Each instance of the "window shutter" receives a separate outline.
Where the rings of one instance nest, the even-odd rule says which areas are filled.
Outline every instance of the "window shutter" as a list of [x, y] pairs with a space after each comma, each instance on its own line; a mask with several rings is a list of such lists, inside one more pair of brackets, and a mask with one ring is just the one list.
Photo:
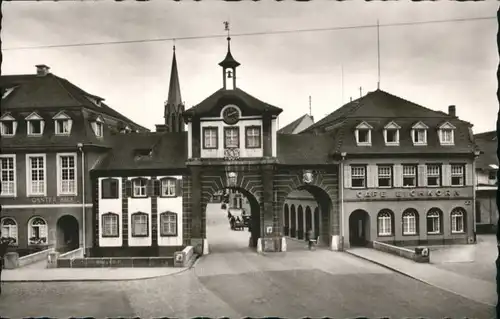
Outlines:
[[125, 183], [126, 196], [129, 197], [133, 196], [132, 195], [132, 182], [131, 180], [127, 180]]
[[442, 186], [451, 186], [451, 165], [449, 164], [444, 164], [441, 166], [442, 172]]
[[403, 166], [400, 164], [395, 164], [393, 167], [393, 186], [396, 187], [402, 187], [403, 185]]
[[177, 179], [176, 182], [176, 197], [178, 197], [182, 196], [182, 177], [181, 179]]
[[161, 183], [160, 180], [153, 180], [154, 185], [153, 185], [154, 187], [153, 192], [153, 196], [160, 196]]
[[427, 185], [427, 178], [426, 165], [418, 165], [418, 186], [421, 187], [426, 187]]
[[148, 197], [153, 196], [154, 196], [154, 193], [153, 180], [149, 179], [147, 180], [146, 181], [146, 193]]
[[344, 181], [344, 188], [351, 188], [351, 169], [350, 165], [344, 165], [344, 173], [343, 171], [344, 177], [343, 175]]
[[119, 189], [120, 189], [119, 184], [119, 180], [117, 179], [112, 179], [110, 182], [110, 190], [112, 198], [116, 198], [114, 199], [120, 198]]
[[465, 167], [465, 185], [468, 186], [472, 186], [474, 185], [473, 176], [472, 164], [466, 164]]
[[378, 183], [377, 165], [367, 165], [366, 172], [367, 178], [366, 176], [367, 184], [367, 188], [372, 188], [377, 187]]
[[105, 198], [107, 197], [106, 195], [108, 194], [106, 189], [107, 183], [106, 184], [106, 179], [102, 179], [100, 183], [101, 193], [101, 198]]

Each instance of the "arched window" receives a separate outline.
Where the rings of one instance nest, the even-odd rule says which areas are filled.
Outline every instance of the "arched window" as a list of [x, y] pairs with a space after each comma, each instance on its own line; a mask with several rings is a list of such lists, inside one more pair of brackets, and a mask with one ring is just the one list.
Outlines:
[[402, 216], [403, 226], [403, 235], [416, 235], [418, 232], [418, 213], [415, 209], [409, 208], [404, 211]]
[[165, 237], [172, 237], [177, 236], [178, 232], [177, 214], [173, 212], [168, 211], [160, 214], [160, 236]]
[[451, 213], [451, 232], [454, 233], [461, 233], [465, 232], [465, 216], [466, 214], [464, 209], [459, 207], [454, 209], [453, 209]]
[[393, 216], [392, 211], [388, 210], [389, 209], [384, 209], [379, 212], [377, 217], [378, 223], [378, 236], [390, 236], [393, 234], [392, 229], [392, 220]]
[[101, 181], [101, 198], [104, 199], [118, 199], [119, 197], [119, 180], [115, 178], [106, 178]]
[[109, 212], [102, 215], [101, 226], [101, 231], [102, 237], [119, 237], [119, 214]]
[[47, 240], [47, 224], [45, 220], [43, 218], [39, 217], [34, 217], [29, 221], [28, 226], [28, 231], [29, 245], [46, 245], [48, 241]]
[[136, 212], [131, 215], [132, 231], [131, 233], [132, 237], [145, 237], [149, 236], [148, 220], [149, 218], [148, 214], [147, 214], [143, 212]]
[[440, 209], [436, 208], [432, 208], [428, 211], [427, 216], [427, 233], [430, 234], [437, 234], [441, 233], [441, 228], [442, 212]]
[[10, 241], [9, 245], [17, 245], [18, 243], [18, 227], [16, 221], [12, 218], [8, 217], [1, 219], [1, 238], [4, 239], [9, 239]]

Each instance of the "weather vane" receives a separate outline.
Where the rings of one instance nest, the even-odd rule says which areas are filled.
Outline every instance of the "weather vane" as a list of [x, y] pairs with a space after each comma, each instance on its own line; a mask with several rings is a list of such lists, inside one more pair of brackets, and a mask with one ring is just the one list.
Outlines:
[[229, 23], [228, 21], [224, 21], [223, 23], [225, 27], [225, 32], [226, 30], [228, 34], [228, 38], [230, 36], [230, 32]]
[[174, 37], [173, 42], [173, 48], [174, 52], [176, 48], [175, 45], [175, 41], [176, 41]]

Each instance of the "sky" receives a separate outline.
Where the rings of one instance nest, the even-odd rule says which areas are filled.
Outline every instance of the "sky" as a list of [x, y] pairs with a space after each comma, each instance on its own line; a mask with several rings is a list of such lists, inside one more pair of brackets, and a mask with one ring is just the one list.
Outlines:
[[108, 105], [142, 125], [153, 130], [155, 124], [163, 123], [163, 104], [168, 96], [173, 40], [107, 45], [15, 50], [21, 47], [154, 39], [163, 39], [217, 35], [221, 37], [175, 41], [182, 97], [187, 108], [194, 106], [222, 87], [222, 74], [218, 64], [225, 56], [227, 47], [223, 21], [229, 21], [232, 35], [231, 50], [235, 59], [239, 62], [237, 86], [257, 98], [284, 110], [279, 119], [280, 128], [308, 112], [310, 95], [312, 114], [317, 121], [349, 101], [377, 88], [377, 27], [323, 31], [239, 36], [237, 34], [375, 25], [380, 20], [380, 89], [435, 110], [447, 111], [449, 105], [456, 105], [458, 117], [472, 123], [475, 133], [494, 130], [498, 106], [496, 98], [498, 54], [496, 43], [497, 22], [495, 18], [472, 21], [396, 26], [383, 26], [389, 24], [496, 16], [497, 1], [469, 2], [444, 1], [417, 3], [412, 2], [316, 1], [304, 3], [267, 1], [230, 3], [217, 1], [181, 2], [153, 0], [149, 2], [80, 1], [70, 2], [3, 2], [2, 41], [3, 53], [2, 74], [35, 74], [35, 64], [47, 64], [53, 73], [67, 79], [89, 93], [103, 97]]

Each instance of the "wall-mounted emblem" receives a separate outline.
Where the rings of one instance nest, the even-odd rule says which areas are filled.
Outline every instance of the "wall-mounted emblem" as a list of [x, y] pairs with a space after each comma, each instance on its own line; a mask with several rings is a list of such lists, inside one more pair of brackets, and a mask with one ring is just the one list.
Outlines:
[[312, 182], [314, 178], [313, 171], [311, 170], [304, 170], [303, 173], [303, 182], [307, 184], [311, 183]]
[[226, 173], [227, 183], [227, 187], [236, 187], [237, 181], [237, 173], [235, 172], [228, 172]]

